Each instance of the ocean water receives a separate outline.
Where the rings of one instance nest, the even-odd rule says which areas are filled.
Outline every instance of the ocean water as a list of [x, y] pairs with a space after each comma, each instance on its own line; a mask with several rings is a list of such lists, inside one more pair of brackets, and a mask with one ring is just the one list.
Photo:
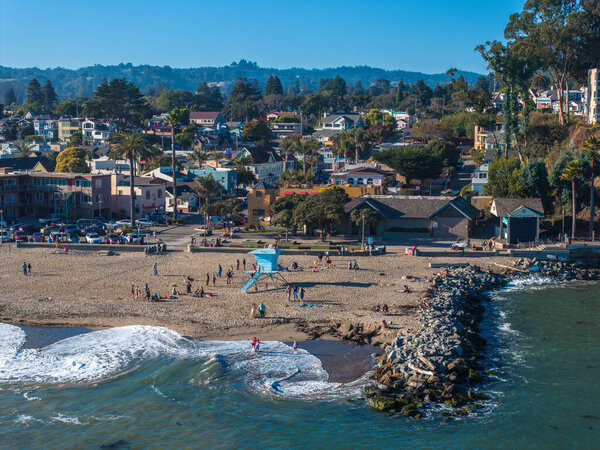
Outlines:
[[[356, 350], [340, 344], [308, 345], [295, 355], [289, 345], [279, 342], [264, 342], [258, 355], [250, 352], [248, 342], [195, 341], [165, 328], [138, 326], [87, 332], [83, 330], [57, 330], [55, 334], [0, 323], [0, 448], [283, 448], [498, 448], [510, 445], [515, 448], [597, 448], [600, 437], [600, 305], [597, 284], [552, 285], [549, 280], [520, 282], [491, 295], [483, 331], [490, 343], [488, 366], [494, 370], [481, 389], [491, 395], [483, 410], [472, 416], [450, 420], [433, 411], [423, 420], [410, 420], [371, 411], [359, 397], [367, 379], [359, 375], [368, 367], [364, 350], [357, 359]], [[338, 351], [338, 356], [327, 359], [320, 354]]]

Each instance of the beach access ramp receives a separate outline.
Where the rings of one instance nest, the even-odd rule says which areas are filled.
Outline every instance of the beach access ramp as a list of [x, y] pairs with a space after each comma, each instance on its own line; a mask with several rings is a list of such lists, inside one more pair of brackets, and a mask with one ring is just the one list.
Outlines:
[[261, 272], [257, 272], [245, 283], [241, 289], [241, 292], [247, 292], [258, 280], [261, 276]]

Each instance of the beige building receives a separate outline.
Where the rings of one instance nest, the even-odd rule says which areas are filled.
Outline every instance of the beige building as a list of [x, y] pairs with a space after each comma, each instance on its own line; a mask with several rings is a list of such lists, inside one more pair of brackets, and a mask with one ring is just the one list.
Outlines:
[[77, 130], [81, 131], [82, 119], [76, 118], [64, 118], [58, 120], [58, 137], [60, 141], [66, 142], [70, 141], [71, 135]]

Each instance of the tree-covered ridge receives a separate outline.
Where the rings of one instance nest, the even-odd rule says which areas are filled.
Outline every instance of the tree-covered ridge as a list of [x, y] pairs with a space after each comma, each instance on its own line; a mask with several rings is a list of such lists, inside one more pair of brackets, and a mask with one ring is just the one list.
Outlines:
[[[228, 92], [238, 77], [256, 79], [263, 89], [269, 78], [276, 75], [285, 90], [292, 86], [307, 87], [314, 91], [318, 89], [320, 80], [334, 79], [338, 75], [353, 86], [358, 82], [367, 89], [379, 79], [395, 81], [402, 80], [406, 83], [414, 84], [421, 79], [430, 86], [448, 81], [449, 77], [445, 73], [429, 74], [400, 70], [387, 70], [365, 66], [345, 66], [336, 68], [314, 69], [295, 68], [283, 69], [263, 68], [252, 62], [242, 61], [221, 67], [204, 67], [180, 69], [162, 66], [122, 64], [111, 66], [96, 65], [77, 69], [53, 68], [42, 69], [38, 68], [15, 68], [0, 66], [0, 93], [13, 86], [18, 98], [22, 100], [29, 82], [33, 78], [40, 80], [50, 80], [60, 99], [91, 96], [103, 79], [125, 78], [139, 87], [144, 92], [155, 92], [167, 88], [178, 90], [183, 89], [193, 91], [203, 82], [218, 83], [224, 91]], [[469, 72], [458, 72], [467, 82], [475, 83], [480, 74]]]

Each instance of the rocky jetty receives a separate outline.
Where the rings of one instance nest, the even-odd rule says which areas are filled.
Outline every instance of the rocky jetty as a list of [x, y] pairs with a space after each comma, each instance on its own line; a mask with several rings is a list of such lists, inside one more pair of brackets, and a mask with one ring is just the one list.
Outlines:
[[452, 408], [451, 415], [465, 415], [482, 406], [477, 401], [486, 398], [484, 394], [477, 393], [476, 385], [485, 377], [485, 369], [482, 363], [485, 353], [486, 340], [478, 333], [484, 310], [483, 302], [487, 299], [485, 293], [502, 287], [515, 278], [542, 276], [562, 281], [575, 280], [600, 280], [600, 270], [587, 267], [581, 263], [570, 264], [558, 261], [543, 261], [520, 259], [511, 266], [499, 266], [497, 271], [484, 271], [477, 267], [457, 268], [436, 277], [433, 286], [421, 300], [420, 309], [421, 328], [417, 333], [410, 335], [398, 335], [384, 350], [373, 373], [379, 387], [371, 386], [365, 389], [369, 405], [378, 410], [394, 413], [401, 413], [408, 417], [421, 417], [423, 405], [442, 404]]

